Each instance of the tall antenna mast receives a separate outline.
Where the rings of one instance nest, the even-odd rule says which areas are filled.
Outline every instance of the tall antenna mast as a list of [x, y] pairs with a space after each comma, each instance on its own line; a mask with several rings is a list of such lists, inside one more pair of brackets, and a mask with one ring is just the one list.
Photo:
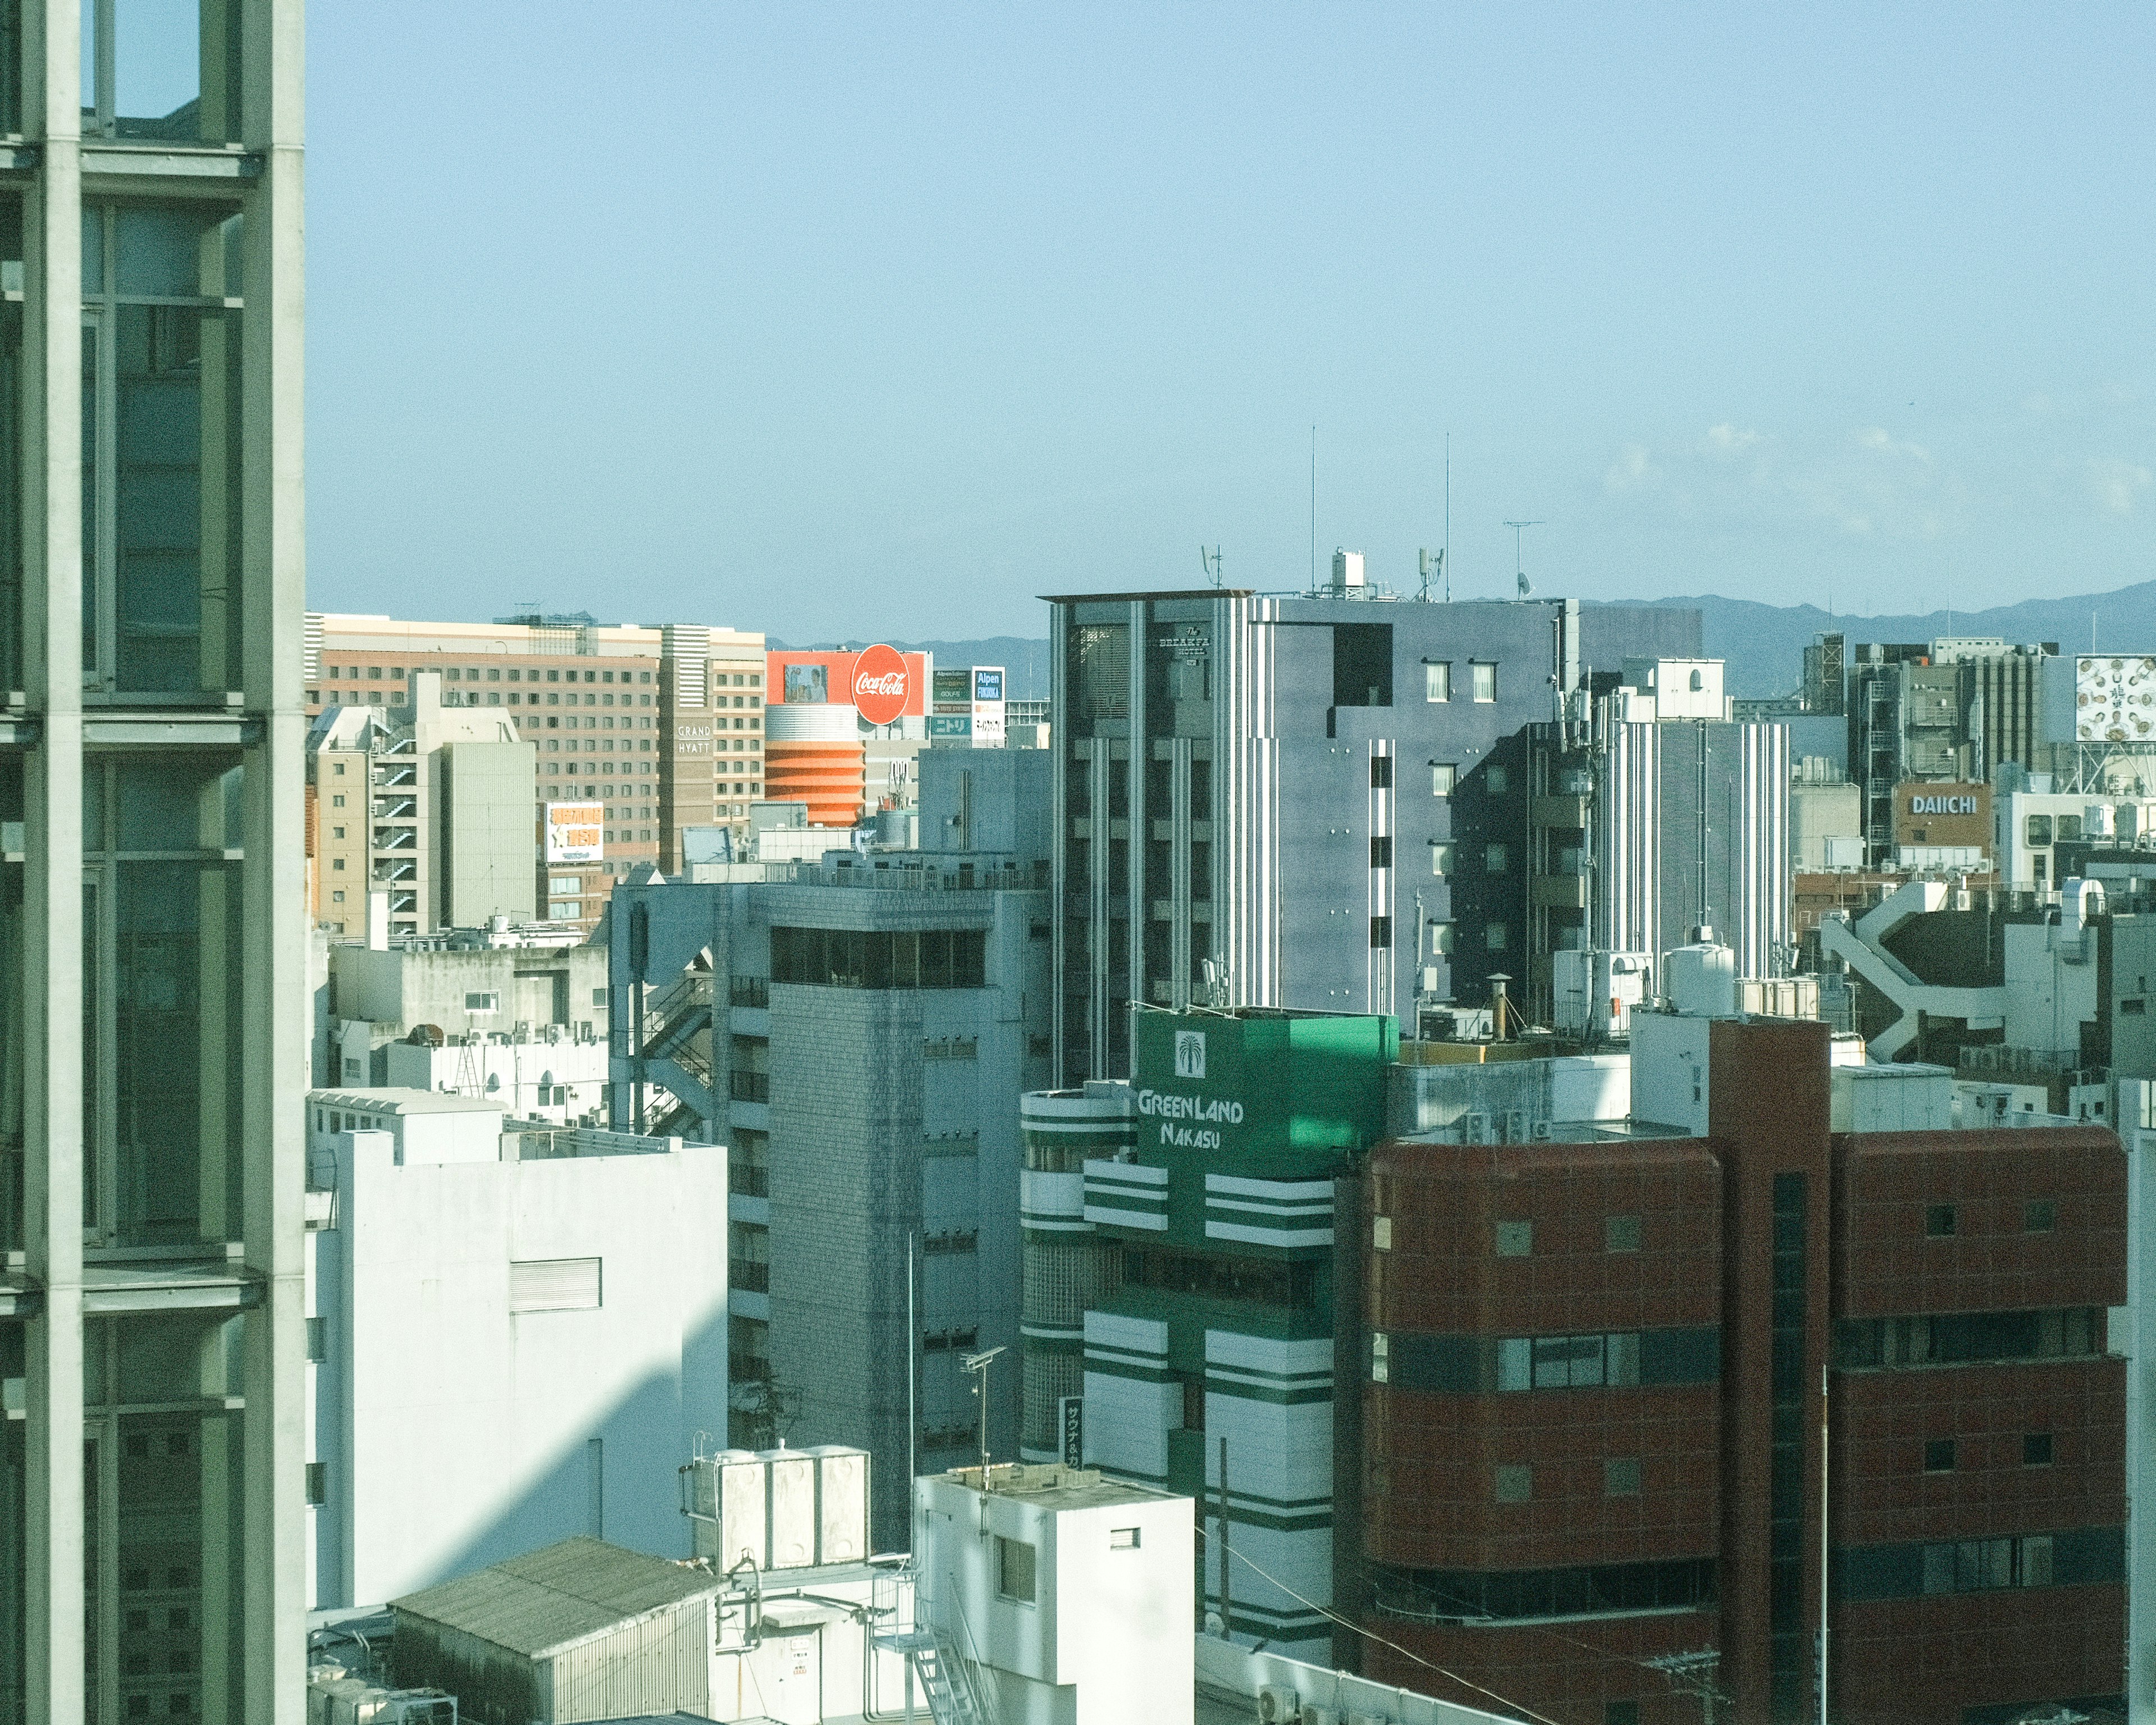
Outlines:
[[1309, 550], [1310, 568], [1310, 588], [1314, 591], [1317, 586], [1316, 538], [1315, 524], [1317, 475], [1317, 426], [1312, 424], [1311, 436], [1310, 506], [1310, 542]]
[[1444, 562], [1444, 591], [1446, 602], [1450, 602], [1449, 531], [1450, 525], [1450, 431], [1445, 435], [1444, 523], [1444, 541], [1440, 553]]
[[1542, 521], [1508, 521], [1504, 524], [1514, 531], [1516, 542], [1516, 583], [1518, 596], [1524, 598], [1532, 593], [1532, 586], [1525, 576], [1521, 555], [1521, 533], [1526, 528], [1547, 523]]
[[1211, 584], [1217, 588], [1221, 585], [1222, 554], [1220, 547], [1217, 545], [1209, 549], [1201, 545], [1201, 563]]
[[989, 1465], [988, 1376], [990, 1365], [995, 1358], [1006, 1350], [1004, 1346], [998, 1346], [983, 1352], [967, 1355], [963, 1358], [963, 1369], [975, 1378], [973, 1392], [979, 1401], [979, 1443], [983, 1491], [988, 1488], [987, 1471]]

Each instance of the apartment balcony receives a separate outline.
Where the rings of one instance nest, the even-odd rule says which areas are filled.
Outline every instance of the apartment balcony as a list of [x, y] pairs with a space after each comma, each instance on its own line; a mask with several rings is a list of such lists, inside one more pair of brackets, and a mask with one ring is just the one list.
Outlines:
[[374, 803], [372, 818], [377, 821], [416, 821], [418, 818], [416, 797], [399, 797], [396, 798], [377, 798]]
[[1588, 883], [1585, 876], [1579, 875], [1544, 875], [1533, 876], [1530, 881], [1530, 903], [1542, 907], [1584, 910], [1588, 901]]
[[1530, 822], [1532, 826], [1572, 830], [1584, 830], [1587, 824], [1589, 798], [1584, 795], [1541, 795], [1530, 798]]
[[376, 885], [393, 884], [400, 881], [417, 880], [417, 860], [415, 855], [393, 859], [379, 859], [375, 862], [372, 878]]
[[372, 847], [377, 854], [402, 851], [416, 852], [418, 835], [415, 827], [377, 827], [372, 833]]

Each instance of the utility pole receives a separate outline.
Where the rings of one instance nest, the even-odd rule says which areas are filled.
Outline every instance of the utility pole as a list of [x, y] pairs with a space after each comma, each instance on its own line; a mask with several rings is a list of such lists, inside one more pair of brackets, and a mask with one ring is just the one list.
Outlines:
[[1229, 1559], [1230, 1556], [1228, 1476], [1228, 1440], [1224, 1435], [1219, 1440], [1219, 1514], [1220, 1532], [1221, 1611], [1223, 1639], [1233, 1644]]
[[1702, 1725], [1715, 1725], [1717, 1704], [1729, 1702], [1732, 1698], [1718, 1690], [1716, 1684], [1719, 1660], [1718, 1650], [1708, 1649], [1668, 1655], [1641, 1661], [1645, 1667], [1657, 1671], [1665, 1676], [1676, 1693], [1694, 1696], [1701, 1705]]

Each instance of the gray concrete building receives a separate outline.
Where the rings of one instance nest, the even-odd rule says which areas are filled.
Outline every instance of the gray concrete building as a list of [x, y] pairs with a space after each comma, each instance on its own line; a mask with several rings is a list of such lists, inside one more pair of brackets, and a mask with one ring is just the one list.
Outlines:
[[1849, 778], [1863, 791], [1866, 839], [1875, 866], [1891, 859], [1894, 849], [1893, 803], [1896, 786], [1911, 781], [1984, 783], [2002, 766], [2049, 766], [2043, 718], [2045, 661], [2057, 658], [2058, 643], [2012, 644], [1995, 637], [1944, 638], [1926, 643], [1864, 643], [1842, 649], [1835, 637], [1821, 637], [1821, 646], [1835, 642], [1831, 662], [1845, 662]]
[[1629, 955], [1640, 962], [1651, 994], [1666, 992], [1665, 957], [1708, 930], [1732, 952], [1738, 976], [1781, 976], [1792, 963], [1788, 729], [1782, 723], [1733, 722], [1722, 692], [1719, 660], [1639, 660], [1628, 665], [1614, 689], [1575, 691], [1566, 719], [1531, 726], [1527, 769], [1532, 798], [1526, 858], [1530, 889], [1524, 963], [1514, 968], [1518, 993], [1533, 1021], [1553, 1023], [1553, 976], [1559, 953]]
[[1340, 558], [1346, 573], [1332, 589], [1295, 598], [1229, 589], [1088, 594], [1050, 598], [1055, 707], [1055, 1040], [1059, 1085], [1128, 1075], [1131, 1005], [1244, 1004], [1390, 1014], [1414, 1026], [1424, 1005], [1486, 1003], [1492, 973], [1517, 973], [1525, 958], [1528, 927], [1527, 725], [1555, 717], [1559, 696], [1630, 657], [1697, 657], [1700, 614], [1670, 607], [1580, 607], [1577, 601], [1390, 603], [1358, 582], [1362, 560]]
[[1012, 1346], [1011, 1361], [990, 1383], [990, 1449], [1008, 1459], [1018, 1445], [1020, 1147], [1016, 1098], [1047, 1081], [1049, 1045], [1048, 758], [1040, 751], [944, 750], [921, 755], [920, 850], [830, 851], [819, 862], [716, 865], [721, 881], [632, 880], [618, 890], [609, 922], [613, 1125], [729, 1144], [731, 1434], [734, 1445], [858, 1443], [875, 1455], [877, 1548], [904, 1543], [907, 1477], [978, 1454], [978, 1414], [960, 1364], [968, 1353]]
[[0, 799], [5, 805], [0, 1113], [0, 1343], [11, 1414], [0, 1440], [0, 1717], [35, 1721], [298, 1722], [304, 1708], [304, 1091], [307, 1016], [300, 624], [303, 608], [301, 8], [288, 0], [191, 0], [148, 22], [139, 8], [29, 0], [11, 12], [0, 97], [0, 273], [8, 290], [0, 312]]

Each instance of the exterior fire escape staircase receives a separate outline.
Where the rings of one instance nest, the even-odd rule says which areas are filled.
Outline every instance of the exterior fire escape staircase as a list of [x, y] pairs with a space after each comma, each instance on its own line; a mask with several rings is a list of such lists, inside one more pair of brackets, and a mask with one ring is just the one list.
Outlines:
[[[911, 1570], [878, 1576], [875, 1584], [873, 1620], [879, 1625], [875, 1639], [878, 1647], [903, 1655], [919, 1684], [934, 1725], [998, 1725], [998, 1715], [974, 1661], [961, 1651], [954, 1635], [918, 1612], [917, 1577]], [[971, 1640], [961, 1613], [961, 1628]]]
[[695, 971], [685, 974], [645, 1001], [639, 1055], [645, 1081], [663, 1087], [675, 1100], [650, 1129], [663, 1137], [681, 1132], [692, 1122], [713, 1123], [718, 1112], [711, 1084], [712, 977], [708, 972]]

